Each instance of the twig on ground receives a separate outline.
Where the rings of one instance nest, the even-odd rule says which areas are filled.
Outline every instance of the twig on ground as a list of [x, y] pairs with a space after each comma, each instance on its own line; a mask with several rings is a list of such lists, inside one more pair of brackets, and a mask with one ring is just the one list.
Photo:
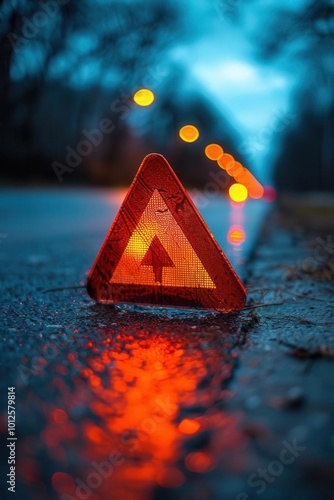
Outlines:
[[45, 290], [42, 293], [56, 292], [66, 290], [72, 289], [76, 289], [85, 288], [85, 286], [84, 285], [81, 285], [77, 286], [73, 286], [57, 288]]
[[285, 303], [284, 300], [283, 302], [269, 303], [263, 304], [259, 304], [251, 306], [247, 306], [243, 309], [253, 309], [257, 308], [270, 306], [277, 305], [281, 305]]

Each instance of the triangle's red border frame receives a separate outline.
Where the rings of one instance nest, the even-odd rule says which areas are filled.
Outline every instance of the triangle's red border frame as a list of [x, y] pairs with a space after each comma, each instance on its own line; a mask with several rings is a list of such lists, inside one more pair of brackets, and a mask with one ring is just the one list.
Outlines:
[[[177, 306], [213, 309], [225, 312], [238, 311], [244, 307], [246, 299], [246, 291], [241, 282], [184, 188], [174, 172], [164, 157], [158, 154], [150, 154], [143, 161], [114, 220], [90, 273], [87, 283], [87, 289], [90, 296], [97, 301], [102, 303], [129, 302], [167, 306]], [[159, 192], [215, 284], [215, 289], [136, 285], [121, 285], [108, 283], [128, 243], [129, 239], [149, 201], [155, 189]]]

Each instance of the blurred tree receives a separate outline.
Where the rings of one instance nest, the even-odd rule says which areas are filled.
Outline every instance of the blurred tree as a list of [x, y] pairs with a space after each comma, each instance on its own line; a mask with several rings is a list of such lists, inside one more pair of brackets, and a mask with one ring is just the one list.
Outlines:
[[[69, 138], [73, 130], [79, 133], [87, 118], [96, 115], [96, 91], [102, 86], [109, 95], [109, 104], [116, 99], [120, 99], [113, 106], [118, 107], [127, 102], [131, 93], [150, 77], [150, 68], [162, 60], [173, 39], [181, 36], [180, 11], [173, 0], [159, 3], [153, 0], [82, 0], [78, 1], [62, 0], [3, 0], [0, 4], [1, 23], [0, 28], [0, 74], [1, 132], [6, 131], [7, 140], [3, 144], [0, 154], [16, 163], [18, 158], [22, 159], [21, 168], [29, 174], [30, 166], [26, 159], [30, 157], [37, 161], [39, 150], [34, 121], [37, 111], [42, 104], [49, 107], [49, 116], [51, 121], [58, 108], [69, 106], [65, 99], [52, 93], [52, 88], [63, 88], [68, 95], [78, 94], [73, 100], [72, 124], [63, 119], [62, 129], [67, 129]], [[121, 120], [122, 114], [114, 111], [113, 120], [116, 129], [111, 138], [115, 150], [118, 146], [125, 127]], [[49, 148], [51, 156], [54, 137], [49, 136]], [[55, 135], [65, 131], [57, 129]], [[38, 125], [43, 129], [43, 122]]]
[[267, 9], [263, 8], [263, 3], [259, 0], [251, 0], [242, 9], [240, 20], [254, 42], [258, 57], [263, 61], [275, 59], [280, 66], [295, 75], [296, 83], [292, 102], [293, 113], [296, 117], [286, 129], [282, 137], [282, 142], [276, 158], [276, 178], [278, 187], [289, 189], [334, 189], [334, 18], [334, 0], [305, 0], [305, 2], [276, 4], [270, 2]]

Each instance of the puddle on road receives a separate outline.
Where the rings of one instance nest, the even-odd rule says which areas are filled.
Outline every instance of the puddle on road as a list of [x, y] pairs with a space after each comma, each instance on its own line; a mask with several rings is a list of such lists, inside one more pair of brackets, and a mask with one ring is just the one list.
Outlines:
[[51, 489], [59, 498], [137, 500], [164, 498], [205, 498], [208, 494], [211, 475], [222, 470], [237, 474], [243, 467], [242, 451], [247, 444], [245, 436], [237, 429], [242, 414], [226, 414], [222, 408], [225, 399], [232, 396], [226, 387], [235, 363], [231, 350], [237, 342], [238, 336], [237, 320], [231, 316], [209, 315], [184, 318], [149, 315], [115, 308], [111, 316], [110, 309], [97, 308], [93, 314], [93, 324], [89, 333], [75, 331], [72, 338], [63, 342], [59, 356], [49, 364], [27, 393], [22, 410], [22, 447], [24, 458], [21, 463], [21, 472], [27, 493], [30, 487], [41, 494], [32, 498], [51, 498]]

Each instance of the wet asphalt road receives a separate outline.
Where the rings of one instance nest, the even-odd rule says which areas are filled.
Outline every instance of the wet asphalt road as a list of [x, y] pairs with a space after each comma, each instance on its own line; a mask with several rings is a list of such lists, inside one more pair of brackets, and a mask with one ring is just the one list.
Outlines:
[[[308, 500], [316, 500], [318, 491], [330, 498], [333, 437], [333, 408], [328, 396], [333, 380], [330, 356], [307, 357], [320, 344], [332, 348], [332, 307], [327, 304], [329, 284], [316, 284], [295, 278], [287, 284], [281, 277], [294, 262], [307, 257], [309, 250], [303, 243], [304, 236], [273, 228], [278, 222], [270, 218], [254, 259], [245, 266], [269, 206], [255, 203], [244, 209], [231, 209], [225, 200], [216, 200], [201, 211], [214, 235], [247, 284], [250, 293], [249, 304], [274, 303], [270, 308], [248, 309], [238, 315], [227, 315], [211, 312], [97, 305], [88, 297], [84, 285], [87, 274], [122, 199], [122, 193], [102, 191], [29, 191], [5, 193], [1, 198], [1, 265], [3, 321], [2, 390], [1, 409], [5, 409], [5, 388], [15, 385], [17, 401], [18, 479], [16, 498], [37, 499], [61, 498], [134, 500], [165, 499], [229, 499], [234, 500], [295, 498], [296, 489]], [[295, 459], [289, 466], [277, 462], [286, 440], [291, 447], [296, 439], [298, 444]], [[244, 244], [235, 246], [228, 236], [232, 225], [246, 238]], [[310, 318], [310, 308], [314, 306], [314, 295], [323, 321]], [[258, 478], [258, 469], [269, 465], [269, 481]], [[305, 349], [305, 358], [292, 355], [294, 347]], [[6, 422], [2, 412], [2, 427], [5, 438]]]

